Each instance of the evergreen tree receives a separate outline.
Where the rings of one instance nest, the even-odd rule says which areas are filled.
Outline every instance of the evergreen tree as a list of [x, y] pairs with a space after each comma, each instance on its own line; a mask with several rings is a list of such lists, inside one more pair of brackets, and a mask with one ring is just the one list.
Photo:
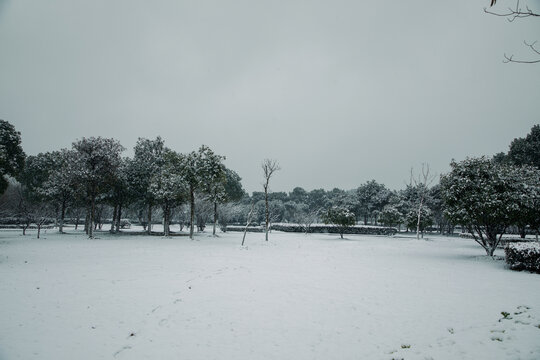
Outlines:
[[348, 209], [341, 207], [333, 206], [323, 213], [321, 217], [325, 224], [331, 224], [335, 225], [339, 233], [342, 239], [345, 231], [352, 226], [356, 225], [356, 215]]
[[[466, 226], [476, 242], [482, 246], [488, 255], [492, 256], [504, 233], [508, 226], [515, 224], [518, 218], [523, 215], [521, 208], [527, 200], [537, 198], [539, 172], [530, 168], [495, 163], [486, 157], [479, 158], [469, 158], [461, 162], [451, 162], [451, 172], [441, 177], [441, 189], [446, 208], [445, 212], [449, 219], [455, 223]], [[536, 185], [532, 186], [522, 179], [536, 179]]]
[[21, 145], [21, 137], [20, 132], [16, 131], [13, 125], [6, 121], [0, 119], [0, 195], [6, 190], [8, 183], [4, 176], [8, 175], [16, 178], [24, 167], [25, 155]]
[[89, 211], [89, 218], [88, 235], [92, 239], [96, 212], [96, 201], [99, 196], [105, 194], [110, 188], [114, 180], [114, 176], [120, 164], [121, 160], [120, 154], [124, 149], [117, 140], [98, 137], [96, 138], [92, 137], [80, 140], [73, 143], [73, 148], [77, 153], [77, 160], [76, 175], [85, 188]]

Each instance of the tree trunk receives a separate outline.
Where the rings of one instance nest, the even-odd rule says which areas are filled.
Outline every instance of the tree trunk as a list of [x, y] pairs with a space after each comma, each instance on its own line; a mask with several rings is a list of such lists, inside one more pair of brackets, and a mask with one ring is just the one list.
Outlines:
[[113, 210], [113, 216], [111, 224], [110, 232], [112, 233], [114, 232], [117, 216], [118, 206], [116, 203]]
[[146, 224], [143, 218], [143, 210], [139, 210], [137, 214], [139, 222], [143, 227], [143, 231], [145, 231], [146, 233], [147, 228]]
[[420, 237], [420, 231], [421, 215], [421, 211], [423, 206], [424, 196], [422, 196], [421, 199], [418, 211], [417, 220], [417, 228], [416, 232], [417, 238], [418, 240]]
[[213, 236], [216, 236], [216, 232], [217, 218], [218, 218], [217, 213], [217, 201], [214, 201], [214, 217], [213, 232]]
[[87, 235], [89, 232], [88, 228], [89, 228], [90, 209], [88, 208], [86, 213], [85, 216], [85, 221], [84, 230]]
[[93, 194], [91, 197], [91, 207], [90, 212], [89, 227], [88, 225], [89, 233], [88, 231], [89, 238], [93, 238], [94, 230], [94, 226], [95, 206], [95, 197]]
[[152, 222], [152, 205], [153, 204], [149, 203], [148, 208], [148, 215], [147, 228], [147, 232], [149, 236], [151, 234]]
[[265, 226], [265, 241], [268, 241], [269, 225], [269, 213], [268, 194], [268, 189], [266, 185], [265, 190], [265, 207], [266, 205], [265, 212], [266, 217]]
[[170, 230], [169, 226], [170, 220], [170, 210], [168, 206], [166, 204], [163, 209], [163, 216], [164, 236], [166, 237], [170, 236]]
[[37, 239], [41, 238], [40, 237], [41, 223], [42, 222], [38, 221], [37, 226]]
[[526, 236], [526, 228], [527, 227], [523, 226], [521, 227], [520, 228], [520, 238], [524, 239]]
[[122, 208], [122, 203], [120, 202], [118, 206], [118, 213], [116, 223], [116, 233], [119, 233], [120, 231], [121, 222]]
[[194, 208], [195, 206], [194, 201], [195, 203], [194, 194], [194, 190], [193, 186], [190, 186], [190, 235], [189, 235], [191, 240], [193, 240], [194, 230]]
[[254, 203], [252, 203], [251, 206], [251, 208], [247, 218], [247, 221], [246, 226], [244, 230], [243, 238], [241, 246], [244, 246], [244, 244], [248, 227], [251, 221], [251, 219], [254, 209]]
[[66, 204], [65, 199], [62, 203], [61, 208], [61, 215], [59, 225], [59, 233], [63, 233], [64, 222], [65, 216]]

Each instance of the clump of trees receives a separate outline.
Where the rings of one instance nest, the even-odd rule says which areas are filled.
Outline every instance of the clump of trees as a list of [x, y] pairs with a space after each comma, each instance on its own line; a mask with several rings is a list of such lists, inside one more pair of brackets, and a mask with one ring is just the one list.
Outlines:
[[[77, 227], [81, 215], [85, 217], [85, 229], [89, 237], [94, 237], [94, 231], [102, 226], [105, 217], [112, 216], [110, 232], [118, 232], [121, 228], [123, 211], [136, 215], [149, 233], [152, 229], [153, 213], [156, 209], [163, 221], [165, 236], [170, 235], [170, 225], [176, 210], [179, 221], [183, 225], [184, 205], [189, 205], [190, 215], [187, 221], [190, 225], [190, 236], [193, 237], [195, 220], [200, 218], [199, 228], [204, 228], [207, 218], [199, 215], [209, 207], [214, 209], [214, 235], [218, 216], [218, 205], [239, 199], [245, 195], [239, 175], [223, 164], [225, 157], [214, 153], [210, 148], [204, 145], [189, 154], [180, 154], [166, 147], [160, 136], [153, 140], [140, 138], [135, 145], [133, 158], [121, 157], [124, 148], [117, 140], [99, 137], [83, 138], [74, 142], [71, 149], [64, 149], [26, 157], [20, 145], [20, 135], [10, 123], [0, 120], [0, 172], [3, 190], [8, 186], [7, 174], [18, 180], [12, 181], [11, 186], [14, 190], [6, 193], [0, 202], [4, 215], [14, 216], [19, 224], [26, 224], [23, 231], [31, 224], [37, 224], [38, 232], [45, 223], [55, 222], [62, 234], [67, 214], [75, 218]], [[194, 207], [198, 198], [199, 210]]]

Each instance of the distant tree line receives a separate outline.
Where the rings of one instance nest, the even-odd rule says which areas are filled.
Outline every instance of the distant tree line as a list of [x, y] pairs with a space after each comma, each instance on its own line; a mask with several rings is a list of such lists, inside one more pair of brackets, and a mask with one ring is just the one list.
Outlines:
[[[269, 217], [271, 223], [283, 222], [309, 225], [321, 221], [329, 220], [328, 213], [330, 208], [337, 213], [345, 210], [353, 215], [356, 223], [367, 225], [380, 225], [391, 226], [406, 229], [416, 230], [418, 218], [418, 209], [423, 193], [425, 205], [422, 211], [421, 232], [432, 226], [441, 232], [448, 233], [453, 231], [453, 226], [443, 216], [442, 202], [439, 184], [424, 191], [425, 184], [407, 184], [403, 190], [390, 190], [383, 184], [371, 180], [354, 189], [346, 190], [335, 188], [329, 191], [322, 189], [306, 190], [301, 187], [296, 187], [290, 192], [268, 192]], [[266, 197], [264, 192], [253, 192], [250, 196], [246, 195], [238, 202], [228, 204], [221, 209], [220, 224], [245, 224], [249, 206], [254, 205], [252, 220], [254, 224], [260, 224], [266, 222]]]

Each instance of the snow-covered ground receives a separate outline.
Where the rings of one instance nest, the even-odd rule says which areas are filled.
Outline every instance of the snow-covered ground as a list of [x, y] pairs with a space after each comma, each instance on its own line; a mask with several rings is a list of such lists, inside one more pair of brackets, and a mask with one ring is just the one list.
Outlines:
[[487, 258], [483, 249], [469, 239], [430, 237], [427, 241], [403, 237], [348, 236], [342, 241], [337, 235], [272, 233], [268, 243], [264, 241], [264, 234], [248, 233], [245, 248], [240, 247], [242, 233], [221, 234], [216, 238], [200, 233], [193, 242], [186, 237], [161, 238], [156, 236], [99, 234], [100, 239], [88, 240], [82, 233], [59, 235], [49, 229], [39, 241], [32, 230], [25, 238], [15, 231], [0, 231], [0, 359], [311, 359], [540, 359], [540, 275], [507, 270], [503, 261]]

